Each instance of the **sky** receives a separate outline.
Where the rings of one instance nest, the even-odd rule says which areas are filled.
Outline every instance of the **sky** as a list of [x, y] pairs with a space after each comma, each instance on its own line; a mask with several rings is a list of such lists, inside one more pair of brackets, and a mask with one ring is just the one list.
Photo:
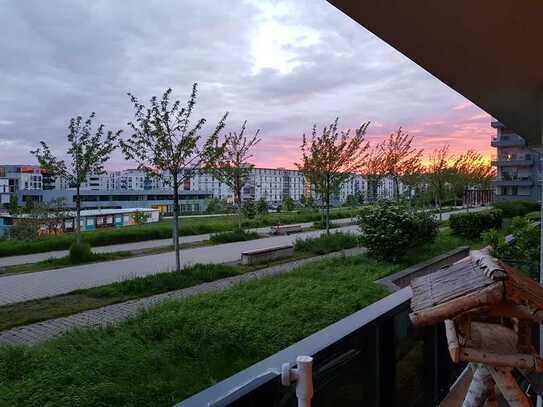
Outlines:
[[[226, 131], [237, 131], [246, 119], [249, 133], [260, 129], [261, 141], [254, 153], [253, 161], [257, 166], [293, 168], [298, 159], [302, 134], [310, 132], [314, 123], [321, 128], [339, 117], [340, 128], [357, 128], [362, 122], [371, 121], [366, 138], [374, 145], [399, 127], [415, 137], [416, 146], [428, 152], [447, 143], [455, 154], [472, 148], [489, 156], [490, 146], [490, 116], [323, 0], [221, 0], [126, 0], [122, 1], [100, 0], [0, 0], [0, 79], [0, 163], [36, 163], [30, 152], [43, 139], [61, 156], [66, 150], [66, 128], [71, 117], [96, 112], [98, 122], [113, 130], [123, 129], [125, 138], [130, 135], [126, 123], [134, 117], [127, 92], [131, 92], [144, 102], [171, 86], [174, 98], [185, 102], [195, 81], [199, 85], [198, 103], [193, 118], [205, 117], [210, 130], [225, 112], [229, 112]], [[113, 169], [134, 167], [116, 152], [106, 167]]]

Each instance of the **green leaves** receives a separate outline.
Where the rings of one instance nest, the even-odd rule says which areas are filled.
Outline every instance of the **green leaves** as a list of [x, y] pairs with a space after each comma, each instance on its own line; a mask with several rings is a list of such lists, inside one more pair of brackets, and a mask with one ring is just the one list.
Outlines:
[[225, 125], [227, 113], [221, 118], [212, 132], [204, 140], [201, 131], [206, 121], [203, 117], [191, 125], [191, 119], [197, 96], [197, 86], [195, 82], [187, 102], [183, 107], [179, 100], [171, 102], [172, 89], [168, 88], [159, 100], [155, 95], [151, 98], [147, 106], [142, 103], [132, 94], [128, 94], [134, 109], [134, 120], [128, 123], [132, 133], [129, 138], [120, 140], [120, 145], [126, 159], [136, 161], [140, 168], [167, 181], [173, 176], [177, 179], [187, 171], [193, 171], [216, 161], [222, 154], [223, 146], [218, 143], [218, 138]]
[[438, 223], [428, 212], [416, 212], [403, 204], [382, 201], [377, 204], [365, 207], [359, 215], [358, 220], [362, 233], [360, 238], [362, 245], [368, 249], [369, 254], [377, 258], [389, 261], [398, 261], [405, 255], [409, 249], [435, 240], [438, 230]]
[[81, 116], [70, 119], [67, 138], [69, 145], [67, 155], [72, 159], [68, 164], [63, 160], [59, 160], [51, 151], [49, 146], [43, 141], [40, 142], [40, 147], [31, 152], [38, 159], [40, 166], [52, 175], [61, 177], [71, 184], [79, 185], [84, 182], [89, 174], [99, 174], [104, 172], [104, 163], [109, 160], [111, 154], [117, 147], [117, 139], [121, 133], [120, 129], [118, 132], [105, 131], [105, 126], [101, 123], [93, 133], [92, 124], [95, 117], [94, 111], [84, 122]]

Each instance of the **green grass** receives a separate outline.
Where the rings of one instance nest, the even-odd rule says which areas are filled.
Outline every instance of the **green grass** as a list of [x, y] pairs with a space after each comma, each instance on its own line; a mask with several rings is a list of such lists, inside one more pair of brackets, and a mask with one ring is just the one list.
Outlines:
[[[129, 226], [121, 228], [112, 228], [83, 232], [83, 239], [94, 247], [116, 244], [159, 239], [171, 238], [171, 225], [170, 220], [151, 224]], [[43, 237], [35, 240], [15, 241], [0, 241], [0, 257], [68, 249], [73, 242], [74, 238], [73, 234], [64, 234], [66, 235]], [[182, 236], [221, 232], [233, 230], [238, 227], [236, 216], [219, 216], [215, 217], [185, 218], [180, 219], [180, 235]], [[303, 210], [294, 212], [272, 213], [260, 218], [243, 220], [243, 228], [251, 228], [269, 226], [276, 224], [288, 224], [304, 222], [311, 222], [320, 219], [320, 212], [311, 210]], [[331, 212], [331, 219], [345, 218], [354, 216], [359, 212], [349, 209], [336, 209]]]
[[237, 229], [237, 230], [230, 231], [217, 233], [210, 236], [210, 241], [216, 244], [235, 242], [241, 241], [245, 241], [257, 239], [260, 237], [258, 233], [251, 231], [241, 230]]
[[317, 237], [312, 237], [303, 239], [297, 238], [294, 244], [295, 251], [309, 253], [319, 255], [325, 254], [344, 249], [357, 247], [360, 239], [355, 234], [338, 232], [329, 235], [323, 234]]
[[0, 405], [19, 406], [162, 406], [171, 405], [264, 358], [385, 296], [387, 292], [374, 280], [468, 242], [451, 236], [447, 230], [443, 230], [436, 242], [414, 251], [400, 264], [379, 262], [364, 255], [346, 258], [335, 258], [304, 266], [298, 271], [244, 284], [219, 293], [212, 293], [161, 305], [138, 318], [113, 327], [89, 331], [72, 332], [58, 339], [30, 348], [3, 346], [0, 350]]
[[210, 265], [195, 265], [178, 272], [166, 272], [142, 277], [138, 277], [94, 288], [78, 290], [62, 295], [13, 304], [0, 307], [0, 330], [60, 317], [112, 304], [197, 285], [203, 283], [235, 275], [244, 271], [234, 266], [208, 264]]

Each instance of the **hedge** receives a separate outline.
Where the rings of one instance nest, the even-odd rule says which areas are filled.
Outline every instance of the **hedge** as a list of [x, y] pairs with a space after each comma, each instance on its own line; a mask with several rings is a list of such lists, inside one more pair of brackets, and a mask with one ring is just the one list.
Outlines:
[[523, 216], [531, 212], [538, 211], [540, 210], [540, 203], [533, 201], [514, 201], [512, 202], [497, 202], [493, 204], [493, 207], [502, 211], [502, 216], [505, 218], [512, 218], [518, 216]]
[[482, 211], [454, 214], [449, 217], [449, 224], [453, 233], [459, 236], [470, 239], [478, 239], [484, 231], [491, 229], [500, 229], [502, 225], [502, 221], [503, 215], [501, 209], [491, 209]]

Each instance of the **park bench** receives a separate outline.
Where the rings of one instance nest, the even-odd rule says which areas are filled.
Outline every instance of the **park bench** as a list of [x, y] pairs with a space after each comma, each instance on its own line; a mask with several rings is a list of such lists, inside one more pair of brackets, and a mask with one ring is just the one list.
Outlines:
[[275, 225], [271, 227], [272, 234], [277, 235], [287, 235], [293, 233], [297, 233], [302, 232], [303, 228], [302, 225]]
[[281, 246], [277, 246], [249, 251], [241, 252], [241, 264], [246, 265], [252, 265], [256, 264], [265, 263], [275, 259], [291, 256], [294, 254], [294, 249], [293, 245], [285, 245]]

